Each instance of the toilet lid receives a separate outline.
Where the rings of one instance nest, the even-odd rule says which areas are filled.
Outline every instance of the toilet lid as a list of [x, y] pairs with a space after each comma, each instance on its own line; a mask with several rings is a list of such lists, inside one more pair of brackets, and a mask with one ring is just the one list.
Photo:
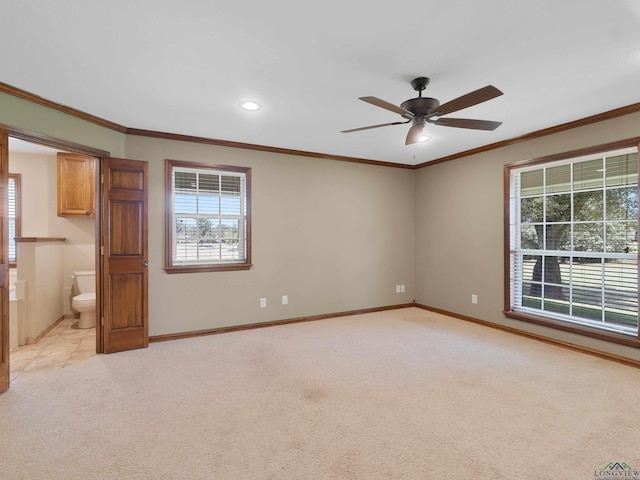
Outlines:
[[74, 302], [75, 301], [84, 302], [91, 301], [95, 301], [96, 298], [95, 293], [85, 293], [73, 297]]

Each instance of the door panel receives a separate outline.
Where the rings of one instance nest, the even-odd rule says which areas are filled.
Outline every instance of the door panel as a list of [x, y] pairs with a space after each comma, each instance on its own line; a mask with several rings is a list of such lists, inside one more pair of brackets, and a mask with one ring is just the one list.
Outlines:
[[112, 257], [140, 256], [144, 254], [142, 247], [142, 222], [142, 205], [136, 201], [118, 201], [112, 200], [110, 205], [111, 211], [111, 218], [112, 224], [124, 225], [128, 228], [112, 230], [110, 238], [110, 253]]
[[0, 129], [0, 393], [6, 391], [9, 387], [9, 377], [10, 373], [9, 366], [9, 297], [8, 278], [9, 274], [8, 267], [8, 152], [8, 132]]
[[103, 351], [107, 353], [148, 347], [148, 286], [147, 215], [148, 191], [148, 162], [108, 158], [103, 160], [103, 188], [104, 194], [102, 221], [104, 254], [102, 262], [104, 283], [103, 294], [103, 324], [102, 329]]
[[112, 329], [121, 329], [131, 327], [142, 327], [143, 312], [144, 310], [141, 299], [144, 293], [144, 276], [141, 274], [124, 274], [122, 275], [112, 274], [109, 279], [113, 299], [117, 299], [117, 302], [110, 304], [112, 315]]

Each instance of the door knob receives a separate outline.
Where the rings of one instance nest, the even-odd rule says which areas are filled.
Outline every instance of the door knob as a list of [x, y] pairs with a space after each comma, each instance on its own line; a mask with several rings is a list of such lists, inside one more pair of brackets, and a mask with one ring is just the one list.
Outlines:
[[149, 266], [147, 265], [149, 265], [147, 261], [145, 261], [143, 265], [144, 265], [145, 268]]

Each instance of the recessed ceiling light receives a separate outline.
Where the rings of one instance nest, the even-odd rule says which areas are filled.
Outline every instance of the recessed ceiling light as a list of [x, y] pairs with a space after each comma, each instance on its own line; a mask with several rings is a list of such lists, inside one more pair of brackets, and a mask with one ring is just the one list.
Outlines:
[[261, 105], [253, 101], [244, 101], [240, 103], [240, 107], [245, 110], [250, 111], [255, 111], [261, 108]]

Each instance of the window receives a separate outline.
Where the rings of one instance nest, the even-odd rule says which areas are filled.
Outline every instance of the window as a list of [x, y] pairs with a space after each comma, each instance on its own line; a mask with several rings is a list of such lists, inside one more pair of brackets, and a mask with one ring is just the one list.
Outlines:
[[16, 267], [17, 263], [17, 253], [15, 237], [21, 237], [21, 174], [8, 174], [8, 213], [9, 235], [9, 261], [10, 267]]
[[508, 316], [543, 324], [607, 339], [632, 339], [619, 342], [640, 346], [638, 339], [638, 151], [635, 147], [595, 154], [575, 154], [570, 158], [553, 161], [536, 161], [529, 165], [508, 166], [506, 170], [509, 188], [507, 215], [508, 245], [506, 312]]
[[166, 265], [165, 270], [169, 273], [180, 273], [204, 271], [242, 270], [251, 268], [250, 201], [250, 169], [246, 168], [204, 164], [171, 160], [166, 160], [166, 197], [167, 201], [166, 216], [167, 228]]

